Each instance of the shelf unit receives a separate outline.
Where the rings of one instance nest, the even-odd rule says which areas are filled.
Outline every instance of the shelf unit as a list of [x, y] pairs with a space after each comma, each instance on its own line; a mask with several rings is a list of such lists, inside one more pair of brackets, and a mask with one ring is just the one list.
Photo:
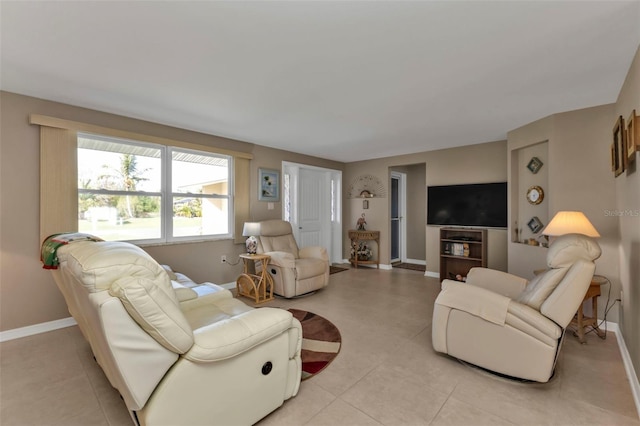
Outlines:
[[[440, 280], [449, 279], [456, 280], [456, 274], [466, 278], [469, 271], [472, 267], [487, 267], [487, 229], [463, 228], [440, 228]], [[461, 244], [463, 249], [462, 253], [455, 250], [457, 244]]]

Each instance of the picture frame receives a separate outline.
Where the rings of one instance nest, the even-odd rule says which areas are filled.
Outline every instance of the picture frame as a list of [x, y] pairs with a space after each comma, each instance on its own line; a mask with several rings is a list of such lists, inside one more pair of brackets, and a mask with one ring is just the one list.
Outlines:
[[537, 174], [537, 173], [541, 168], [543, 166], [543, 162], [537, 157], [532, 157], [527, 166], [527, 167], [533, 174]]
[[258, 201], [277, 202], [280, 198], [280, 175], [279, 171], [265, 168], [259, 168], [258, 173]]
[[543, 224], [537, 216], [533, 216], [530, 220], [527, 225], [528, 225], [529, 229], [535, 234], [539, 232], [543, 228]]
[[611, 150], [612, 162], [612, 167], [615, 177], [620, 176], [625, 170], [627, 156], [625, 149], [625, 133], [624, 118], [620, 114], [613, 128], [613, 145]]
[[627, 160], [628, 164], [635, 161], [635, 153], [639, 150], [640, 140], [640, 128], [637, 123], [636, 118], [636, 110], [634, 109], [631, 114], [626, 124], [626, 150]]

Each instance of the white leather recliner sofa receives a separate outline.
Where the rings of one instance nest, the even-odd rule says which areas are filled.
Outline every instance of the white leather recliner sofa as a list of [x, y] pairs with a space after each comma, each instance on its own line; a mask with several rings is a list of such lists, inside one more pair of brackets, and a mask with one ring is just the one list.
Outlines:
[[58, 269], [52, 271], [56, 282], [64, 296], [70, 312], [90, 345], [97, 361], [112, 385], [119, 391], [134, 419], [139, 425], [251, 425], [297, 394], [301, 377], [301, 344], [302, 332], [300, 324], [289, 311], [273, 308], [253, 309], [233, 297], [229, 291], [214, 285], [195, 285], [183, 275], [168, 272], [138, 246], [122, 242], [77, 241], [57, 248]]
[[318, 290], [328, 285], [330, 272], [329, 260], [327, 251], [324, 247], [316, 246], [299, 248], [293, 236], [290, 222], [279, 220], [268, 220], [260, 222], [260, 234], [258, 242], [257, 252], [270, 255], [269, 270], [274, 282], [274, 293], [286, 298], [290, 298]]
[[595, 269], [594, 260], [600, 256], [601, 250], [595, 239], [577, 234], [569, 234], [557, 238], [551, 245], [547, 254], [548, 270], [530, 281], [504, 272], [483, 268], [472, 268], [468, 275], [466, 283], [448, 280], [442, 281], [442, 290], [435, 302], [432, 327], [432, 342], [435, 350], [489, 370], [509, 376], [539, 382], [546, 382], [552, 377], [565, 330], [582, 302], [593, 276]]

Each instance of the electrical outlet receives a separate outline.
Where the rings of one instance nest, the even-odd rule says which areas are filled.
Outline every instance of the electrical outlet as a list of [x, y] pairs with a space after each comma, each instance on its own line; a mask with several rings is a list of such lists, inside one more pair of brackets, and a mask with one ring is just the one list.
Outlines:
[[221, 258], [221, 263], [226, 263], [227, 261], [226, 255], [222, 255]]

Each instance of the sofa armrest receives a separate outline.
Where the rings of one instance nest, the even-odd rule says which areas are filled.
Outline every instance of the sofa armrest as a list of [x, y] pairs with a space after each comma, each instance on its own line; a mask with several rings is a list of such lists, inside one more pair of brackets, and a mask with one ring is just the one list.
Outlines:
[[517, 297], [523, 291], [527, 284], [527, 280], [512, 274], [496, 270], [485, 268], [475, 267], [470, 270], [467, 276], [466, 283], [477, 287], [481, 287], [499, 294], [503, 295], [512, 299]]
[[504, 325], [506, 320], [508, 306], [511, 300], [507, 297], [483, 288], [471, 286], [467, 284], [449, 280], [443, 281], [443, 288], [436, 300], [435, 304], [466, 312], [490, 322], [500, 325]]
[[326, 248], [319, 246], [312, 246], [308, 247], [304, 247], [299, 249], [299, 258], [319, 258], [328, 261], [328, 254]]
[[183, 355], [186, 359], [201, 363], [214, 362], [230, 358], [248, 350], [278, 335], [294, 326], [293, 316], [289, 311], [282, 309], [265, 307], [248, 311], [236, 316], [204, 326], [193, 331], [194, 343], [190, 350]]
[[[526, 305], [513, 301], [509, 305], [507, 319], [506, 323], [509, 325], [535, 337], [539, 340], [545, 340], [550, 337], [551, 344], [562, 336], [562, 328], [536, 310]], [[537, 335], [542, 332], [542, 336]]]
[[284, 268], [288, 268], [292, 269], [295, 268], [295, 257], [291, 253], [280, 251], [274, 251], [270, 252], [263, 253], [268, 256], [269, 254], [270, 258], [269, 264], [270, 264]]

